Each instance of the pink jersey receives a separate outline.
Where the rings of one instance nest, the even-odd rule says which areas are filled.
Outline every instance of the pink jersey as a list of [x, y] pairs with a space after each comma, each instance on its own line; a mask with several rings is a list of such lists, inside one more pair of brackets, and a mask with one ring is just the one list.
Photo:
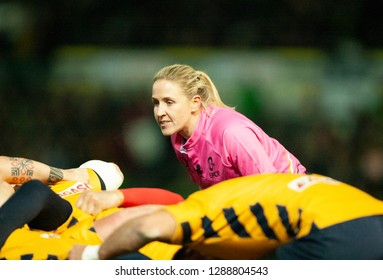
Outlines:
[[171, 141], [177, 157], [187, 169], [193, 182], [203, 189], [222, 181], [237, 177], [254, 174], [267, 173], [305, 173], [306, 169], [298, 160], [298, 159], [276, 140], [270, 137], [259, 127], [253, 122], [238, 112], [234, 110], [222, 107], [210, 107], [209, 114], [206, 110], [202, 110], [192, 136], [185, 142], [183, 137], [180, 134], [176, 133], [171, 136]]

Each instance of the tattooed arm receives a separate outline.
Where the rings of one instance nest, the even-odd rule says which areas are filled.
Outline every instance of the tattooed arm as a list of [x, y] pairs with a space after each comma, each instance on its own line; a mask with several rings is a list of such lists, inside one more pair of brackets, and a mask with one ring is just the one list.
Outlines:
[[62, 169], [50, 166], [41, 162], [25, 158], [17, 157], [0, 156], [0, 181], [9, 183], [10, 184], [18, 185], [35, 178], [46, 184], [52, 184], [62, 180], [79, 181], [86, 183], [89, 183], [89, 178], [86, 169], [82, 168]]

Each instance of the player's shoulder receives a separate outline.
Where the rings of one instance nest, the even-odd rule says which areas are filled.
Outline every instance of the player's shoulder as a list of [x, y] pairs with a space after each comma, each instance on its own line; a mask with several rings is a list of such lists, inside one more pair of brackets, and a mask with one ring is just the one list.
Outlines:
[[210, 122], [211, 123], [227, 130], [230, 129], [234, 130], [243, 128], [244, 127], [252, 127], [257, 125], [251, 120], [241, 113], [239, 112], [234, 109], [222, 107], [213, 107], [212, 111], [208, 115]]

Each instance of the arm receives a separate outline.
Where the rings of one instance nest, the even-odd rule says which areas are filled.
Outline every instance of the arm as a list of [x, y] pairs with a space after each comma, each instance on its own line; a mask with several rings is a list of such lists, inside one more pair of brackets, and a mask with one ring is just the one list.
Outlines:
[[70, 254], [69, 259], [112, 259], [115, 257], [123, 254], [135, 252], [145, 245], [153, 241], [171, 242], [170, 241], [176, 229], [176, 222], [171, 214], [164, 209], [160, 209], [160, 210], [135, 218], [124, 223], [109, 235], [105, 240], [101, 246], [74, 247]]
[[263, 137], [264, 134], [260, 131], [255, 132], [247, 127], [239, 126], [237, 127], [233, 127], [225, 132], [224, 135], [223, 141], [226, 152], [229, 156], [231, 163], [239, 172], [241, 176], [263, 173], [274, 173], [277, 171], [273, 164], [272, 160], [265, 149], [265, 145]]
[[90, 190], [83, 192], [77, 202], [76, 206], [85, 212], [95, 215], [106, 209], [114, 207], [129, 207], [148, 204], [158, 204], [165, 205], [174, 204], [183, 201], [183, 197], [176, 193], [164, 189], [156, 188], [128, 188], [124, 189], [120, 189], [112, 191], [98, 191]]
[[36, 179], [46, 184], [52, 184], [62, 180], [79, 181], [87, 183], [89, 179], [87, 171], [85, 168], [62, 169], [50, 166], [41, 162], [25, 158], [17, 157], [0, 156], [0, 180], [6, 182], [10, 184], [14, 184], [18, 185], [28, 181], [32, 179]]
[[260, 128], [255, 125], [253, 126], [240, 125], [235, 127], [232, 127], [225, 132], [224, 139], [225, 150], [229, 153], [233, 165], [237, 167], [242, 176], [260, 173], [305, 173], [306, 169], [293, 154], [292, 154], [277, 140], [269, 136]]
[[4, 203], [12, 196], [15, 191], [12, 185], [11, 185], [4, 181], [0, 181], [0, 209]]
[[135, 252], [145, 245], [153, 241], [171, 242], [170, 241], [176, 229], [176, 222], [169, 212], [163, 209], [147, 215], [145, 216], [139, 217], [125, 223], [112, 233], [101, 245], [98, 253], [100, 259], [111, 259], [122, 254]]
[[[94, 227], [98, 235], [104, 240], [108, 239], [114, 232], [118, 228], [126, 223], [132, 222], [134, 228], [137, 222], [140, 222], [141, 218], [146, 219], [147, 215], [149, 217], [151, 214], [156, 213], [164, 207], [163, 205], [141, 205], [141, 206], [125, 208], [110, 215], [94, 221]], [[98, 249], [91, 246], [87, 246], [92, 248], [87, 248], [83, 245], [75, 245], [70, 252], [69, 259], [98, 259]], [[140, 246], [140, 244], [138, 242], [136, 246]], [[89, 250], [91, 251], [91, 255], [89, 255]]]

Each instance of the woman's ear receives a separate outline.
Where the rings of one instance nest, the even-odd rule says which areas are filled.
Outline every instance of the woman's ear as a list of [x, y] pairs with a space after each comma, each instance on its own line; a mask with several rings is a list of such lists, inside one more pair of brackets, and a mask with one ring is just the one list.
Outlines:
[[199, 95], [195, 95], [194, 97], [193, 95], [192, 102], [192, 112], [194, 112], [198, 110], [199, 110], [199, 109], [201, 106], [201, 97]]

